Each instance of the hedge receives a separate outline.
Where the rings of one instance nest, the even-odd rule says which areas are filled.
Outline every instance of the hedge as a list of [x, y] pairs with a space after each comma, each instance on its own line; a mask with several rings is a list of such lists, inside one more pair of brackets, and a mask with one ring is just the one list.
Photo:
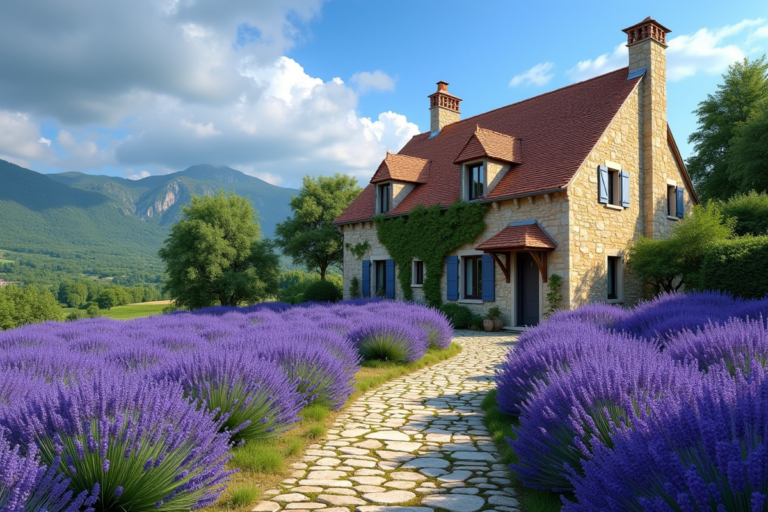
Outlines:
[[701, 282], [703, 289], [707, 289], [727, 291], [745, 298], [760, 298], [768, 294], [768, 235], [759, 237], [745, 237], [726, 241], [715, 244], [706, 254], [701, 273]]

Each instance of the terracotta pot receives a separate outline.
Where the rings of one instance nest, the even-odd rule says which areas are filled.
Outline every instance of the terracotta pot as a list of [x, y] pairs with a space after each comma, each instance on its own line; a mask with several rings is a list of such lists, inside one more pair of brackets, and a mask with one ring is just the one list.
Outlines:
[[484, 330], [488, 332], [492, 332], [493, 331], [495, 327], [494, 320], [485, 318], [483, 321], [483, 326]]
[[493, 320], [494, 324], [494, 331], [500, 331], [503, 327], [504, 323], [502, 319], [498, 318], [497, 318]]

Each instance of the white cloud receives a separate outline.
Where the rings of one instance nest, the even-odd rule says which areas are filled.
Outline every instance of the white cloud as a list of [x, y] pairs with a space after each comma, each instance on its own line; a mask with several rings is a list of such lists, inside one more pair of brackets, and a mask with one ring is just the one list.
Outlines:
[[358, 89], [362, 95], [363, 94], [372, 90], [377, 91], [395, 91], [395, 80], [386, 73], [380, 70], [376, 70], [373, 72], [364, 71], [356, 73], [351, 77], [350, 81], [358, 85]]
[[221, 135], [222, 132], [214, 128], [213, 123], [210, 122], [205, 124], [199, 123], [194, 123], [186, 119], [182, 119], [180, 122], [181, 126], [190, 129], [194, 133], [197, 138], [207, 138], [216, 136]]
[[[747, 52], [746, 46], [757, 39], [768, 36], [768, 26], [765, 19], [759, 18], [754, 20], [746, 19], [736, 24], [714, 29], [703, 28], [692, 34], [685, 34], [668, 39], [667, 62], [667, 75], [669, 80], [676, 81], [701, 73], [712, 74], [719, 74], [724, 72], [730, 64], [745, 57]], [[625, 43], [621, 43], [610, 53], [603, 54], [596, 58], [580, 61], [566, 73], [572, 81], [580, 81], [628, 66], [628, 51]], [[744, 35], [746, 31], [746, 35], [740, 43], [727, 44], [726, 39]]]
[[5, 111], [0, 111], [0, 153], [11, 158], [15, 157], [23, 160], [47, 160], [53, 156], [49, 141], [41, 136], [38, 124], [24, 114]]
[[126, 178], [132, 180], [137, 180], [145, 178], [151, 175], [149, 171], [145, 170], [141, 170], [137, 172], [129, 168], [124, 171], [123, 173]]
[[517, 75], [510, 80], [509, 87], [516, 87], [522, 85], [542, 86], [547, 84], [555, 75], [551, 72], [554, 67], [554, 63], [550, 62], [543, 62], [536, 65], [521, 74]]

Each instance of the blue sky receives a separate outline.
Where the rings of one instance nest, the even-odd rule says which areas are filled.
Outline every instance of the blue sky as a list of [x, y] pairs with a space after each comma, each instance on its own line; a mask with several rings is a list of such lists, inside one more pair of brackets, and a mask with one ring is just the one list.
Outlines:
[[685, 156], [691, 152], [686, 140], [695, 127], [694, 109], [716, 86], [729, 63], [744, 56], [753, 58], [768, 52], [768, 4], [764, 1], [712, 2], [589, 2], [434, 1], [270, 0], [144, 0], [106, 4], [100, 0], [74, 0], [64, 5], [56, 0], [34, 0], [0, 5], [0, 157], [42, 172], [78, 171], [134, 178], [176, 171], [197, 163], [226, 164], [281, 185], [296, 186], [304, 174], [351, 173], [366, 182], [388, 149], [396, 152], [414, 133], [428, 130], [428, 96], [439, 79], [450, 82], [449, 90], [463, 99], [462, 115], [467, 117], [627, 65], [622, 29], [650, 15], [673, 30], [668, 39], [668, 119]]

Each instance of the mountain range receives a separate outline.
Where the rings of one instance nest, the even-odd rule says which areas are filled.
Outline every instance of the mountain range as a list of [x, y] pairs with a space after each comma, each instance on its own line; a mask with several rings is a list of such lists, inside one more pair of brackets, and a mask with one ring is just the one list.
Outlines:
[[[197, 165], [180, 172], [132, 180], [116, 177], [70, 172], [59, 174], [43, 174], [0, 160], [0, 276], [10, 280], [39, 281], [29, 276], [40, 274], [29, 269], [45, 268], [53, 275], [59, 267], [66, 274], [78, 274], [78, 266], [88, 275], [115, 276], [136, 273], [147, 273], [157, 276], [162, 273], [157, 254], [172, 224], [180, 218], [182, 206], [194, 195], [209, 195], [221, 190], [249, 197], [258, 213], [263, 237], [272, 237], [275, 225], [291, 215], [289, 201], [298, 190], [276, 186], [228, 167], [207, 165]], [[39, 283], [46, 284], [54, 278], [48, 276]], [[14, 269], [3, 261], [17, 262]], [[29, 255], [45, 255], [44, 260]]]

